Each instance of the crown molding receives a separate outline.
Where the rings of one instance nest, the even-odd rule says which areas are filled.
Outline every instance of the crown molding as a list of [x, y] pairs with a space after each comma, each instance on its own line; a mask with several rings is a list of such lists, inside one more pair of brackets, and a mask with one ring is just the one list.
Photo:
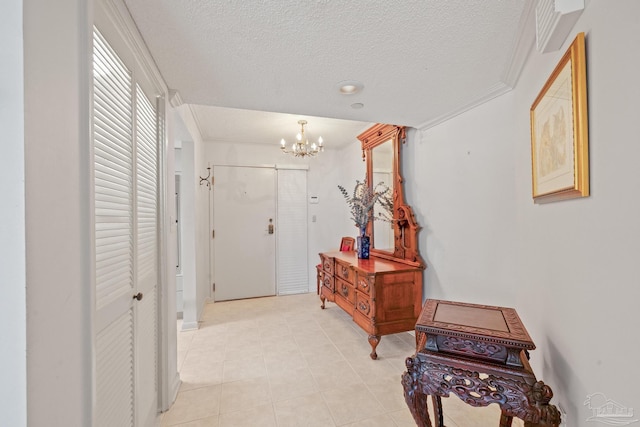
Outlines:
[[146, 75], [151, 83], [155, 86], [155, 90], [160, 94], [166, 94], [168, 90], [167, 86], [148, 48], [126, 6], [121, 0], [100, 0], [104, 7], [105, 11], [121, 35], [125, 42], [134, 54], [137, 62], [141, 69]]
[[507, 63], [500, 81], [513, 89], [516, 85], [525, 63], [535, 43], [536, 36], [535, 23], [535, 0], [527, 0], [519, 23], [517, 36]]
[[485, 94], [458, 108], [440, 116], [425, 122], [416, 127], [418, 130], [423, 131], [449, 120], [461, 114], [487, 102], [512, 90], [512, 88], [500, 82], [492, 86]]
[[535, 43], [535, 0], [526, 0], [525, 4], [518, 27], [517, 37], [514, 43], [505, 68], [499, 82], [490, 87], [487, 92], [482, 95], [452, 111], [435, 118], [427, 121], [418, 126], [417, 129], [423, 131], [442, 123], [450, 119], [485, 103], [512, 90], [516, 85], [528, 57]]
[[193, 109], [191, 104], [183, 104], [176, 108], [182, 119], [185, 126], [187, 130], [194, 140], [201, 142], [205, 141], [201, 129], [198, 119]]
[[174, 108], [177, 108], [184, 104], [184, 103], [179, 92], [178, 91], [173, 89], [169, 89], [168, 92], [168, 97], [170, 105]]

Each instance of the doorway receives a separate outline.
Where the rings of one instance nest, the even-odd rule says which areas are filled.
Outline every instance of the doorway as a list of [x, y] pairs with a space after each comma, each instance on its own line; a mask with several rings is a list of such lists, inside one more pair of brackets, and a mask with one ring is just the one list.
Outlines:
[[213, 207], [212, 229], [214, 234], [212, 267], [215, 280], [214, 299], [219, 301], [296, 293], [308, 292], [307, 233], [307, 170], [298, 168], [230, 166], [214, 166]]
[[220, 301], [275, 295], [275, 261], [276, 257], [275, 226], [276, 203], [275, 172], [274, 168], [256, 167], [214, 166], [215, 183], [213, 189], [214, 244], [215, 300]]

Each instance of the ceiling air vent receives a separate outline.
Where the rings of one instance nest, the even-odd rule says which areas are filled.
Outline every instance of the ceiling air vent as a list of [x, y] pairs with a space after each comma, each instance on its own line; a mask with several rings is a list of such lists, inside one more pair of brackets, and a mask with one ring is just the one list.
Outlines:
[[584, 9], [584, 0], [538, 0], [536, 8], [536, 29], [537, 49], [543, 53], [554, 51], [560, 49], [574, 25]]

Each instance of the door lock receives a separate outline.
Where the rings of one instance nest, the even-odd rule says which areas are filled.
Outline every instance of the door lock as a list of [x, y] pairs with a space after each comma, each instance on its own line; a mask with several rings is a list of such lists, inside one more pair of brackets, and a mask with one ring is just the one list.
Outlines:
[[274, 226], [272, 218], [270, 218], [269, 221], [268, 230], [268, 234], [274, 234]]

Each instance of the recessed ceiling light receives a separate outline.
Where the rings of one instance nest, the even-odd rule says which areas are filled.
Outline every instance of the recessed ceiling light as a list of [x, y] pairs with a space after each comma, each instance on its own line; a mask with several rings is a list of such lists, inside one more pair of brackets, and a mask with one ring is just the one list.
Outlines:
[[355, 91], [356, 93], [357, 87], [354, 85], [349, 84], [341, 86], [340, 91], [345, 94], [353, 94]]
[[353, 109], [360, 109], [364, 107], [364, 104], [362, 103], [355, 103], [351, 104], [351, 106]]
[[341, 94], [347, 95], [351, 95], [355, 94], [359, 92], [363, 89], [364, 85], [360, 82], [351, 80], [342, 81], [337, 84], [337, 86]]

